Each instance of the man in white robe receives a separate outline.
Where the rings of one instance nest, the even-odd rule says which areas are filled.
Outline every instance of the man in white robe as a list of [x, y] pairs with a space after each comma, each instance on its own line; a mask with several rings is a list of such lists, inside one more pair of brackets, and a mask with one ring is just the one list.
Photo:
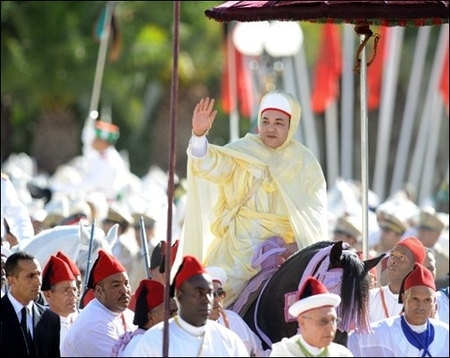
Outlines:
[[271, 349], [264, 350], [262, 343], [258, 336], [253, 332], [241, 316], [237, 313], [231, 310], [223, 308], [223, 302], [227, 292], [222, 288], [227, 279], [226, 273], [222, 268], [215, 266], [210, 266], [205, 269], [210, 275], [213, 281], [214, 297], [213, 309], [210, 316], [211, 319], [230, 329], [238, 335], [244, 343], [247, 349], [249, 356], [254, 357], [264, 357], [269, 356]]
[[426, 251], [422, 243], [416, 237], [410, 237], [402, 240], [391, 249], [387, 264], [387, 273], [388, 285], [370, 289], [369, 305], [370, 309], [370, 321], [371, 323], [393, 316], [401, 314], [403, 306], [399, 301], [399, 293], [402, 281], [412, 270], [416, 262], [421, 264], [425, 261]]
[[340, 296], [329, 292], [325, 286], [319, 281], [313, 277], [308, 277], [300, 288], [297, 294], [297, 301], [289, 307], [289, 314], [297, 318], [300, 333], [293, 336], [284, 338], [280, 341], [273, 344], [270, 357], [353, 357], [352, 353], [344, 346], [333, 342], [337, 330], [338, 318], [336, 312], [336, 307], [340, 304], [341, 300]]
[[88, 288], [93, 290], [94, 298], [83, 308], [67, 334], [61, 350], [61, 356], [70, 357], [109, 357], [113, 347], [121, 335], [128, 331], [134, 331], [137, 327], [132, 323], [134, 314], [128, 307], [131, 297], [131, 290], [127, 272], [121, 263], [113, 256], [101, 249], [89, 275]]
[[404, 313], [371, 324], [373, 334], [367, 334], [351, 332], [348, 339], [348, 346], [354, 355], [360, 357], [449, 357], [449, 325], [439, 320], [429, 318], [433, 311], [436, 303], [436, 291], [434, 278], [429, 270], [420, 264], [416, 263], [413, 270], [404, 280], [399, 295], [399, 300], [404, 306]]
[[9, 244], [14, 247], [18, 243], [24, 243], [33, 239], [35, 235], [31, 219], [27, 208], [20, 199], [16, 190], [10, 179], [3, 171], [1, 174], [1, 202], [0, 200], [1, 208], [1, 219], [0, 223], [1, 233], [1, 238], [5, 239], [7, 233], [5, 225], [5, 220], [8, 225], [9, 231], [17, 241]]
[[[212, 279], [198, 259], [186, 254], [175, 276], [171, 289], [175, 294], [178, 305], [178, 315], [168, 320], [169, 344], [167, 357], [249, 357], [244, 344], [237, 334], [216, 322], [208, 319], [212, 309], [214, 295]], [[135, 357], [161, 357], [163, 353], [163, 346], [164, 322], [161, 322], [144, 333], [137, 346], [131, 354]]]

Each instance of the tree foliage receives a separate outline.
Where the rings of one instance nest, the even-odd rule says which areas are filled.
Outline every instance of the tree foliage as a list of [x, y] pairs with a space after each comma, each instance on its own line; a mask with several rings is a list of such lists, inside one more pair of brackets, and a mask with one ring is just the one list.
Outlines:
[[[102, 1], [42, 1], [2, 1], [1, 6], [1, 30], [2, 122], [7, 121], [11, 129], [11, 144], [9, 150], [4, 150], [2, 140], [2, 160], [11, 152], [30, 152], [30, 144], [39, 128], [39, 117], [46, 113], [70, 111], [75, 114], [81, 128], [88, 113], [99, 50], [99, 41], [95, 39], [95, 25], [106, 3]], [[146, 107], [149, 89], [158, 87], [165, 96], [169, 93], [172, 76], [173, 41], [173, 2], [161, 1], [114, 1], [116, 23], [121, 45], [118, 59], [114, 61], [107, 60], [104, 71], [99, 108], [100, 115], [111, 115], [113, 121], [121, 127], [122, 137], [118, 145], [130, 144], [127, 138], [142, 127], [149, 115], [157, 113], [161, 101], [156, 101], [150, 109]], [[180, 41], [178, 78], [181, 89], [200, 83], [216, 83], [222, 64], [220, 49], [222, 41], [222, 26], [206, 19], [203, 11], [219, 2], [205, 2], [183, 1], [180, 7], [179, 37]], [[137, 148], [141, 143], [133, 143]], [[113, 48], [110, 40], [109, 49]]]

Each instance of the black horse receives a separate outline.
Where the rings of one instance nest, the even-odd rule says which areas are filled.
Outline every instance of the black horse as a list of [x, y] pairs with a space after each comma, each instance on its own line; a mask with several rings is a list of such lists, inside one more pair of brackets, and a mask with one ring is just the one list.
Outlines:
[[[369, 323], [368, 315], [370, 310], [368, 306], [370, 283], [368, 272], [372, 267], [376, 266], [384, 255], [362, 262], [355, 251], [342, 242], [322, 241], [300, 250], [286, 260], [267, 282], [255, 300], [240, 314], [252, 330], [260, 337], [265, 349], [270, 348], [272, 343], [278, 342], [285, 337], [290, 337], [296, 334], [298, 329], [298, 324], [295, 318], [286, 316], [287, 307], [293, 302], [301, 280], [307, 279], [302, 277], [305, 270], [309, 271], [308, 276], [313, 276], [320, 280], [332, 292], [340, 295], [342, 300], [336, 311], [343, 322], [338, 327], [335, 342], [346, 345], [347, 341], [347, 332], [352, 329], [361, 330], [367, 330]], [[331, 281], [325, 278], [326, 272], [335, 276]], [[316, 255], [322, 255], [322, 258], [311, 261]], [[318, 263], [315, 268], [311, 268], [310, 262]]]

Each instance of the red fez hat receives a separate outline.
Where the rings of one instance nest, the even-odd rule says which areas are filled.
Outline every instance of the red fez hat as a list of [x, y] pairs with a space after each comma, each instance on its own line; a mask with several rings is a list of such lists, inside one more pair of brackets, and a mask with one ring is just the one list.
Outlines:
[[426, 256], [426, 251], [424, 246], [420, 240], [418, 238], [414, 237], [409, 237], [404, 239], [397, 243], [397, 245], [400, 245], [406, 247], [413, 254], [415, 261], [421, 264], [423, 264], [424, 261]]
[[67, 266], [68, 265], [72, 272], [74, 276], [81, 276], [81, 273], [79, 269], [73, 260], [72, 260], [66, 255], [61, 251], [58, 251], [56, 255], [56, 256], [66, 262]]
[[98, 120], [95, 125], [95, 133], [97, 138], [104, 140], [110, 143], [115, 143], [118, 138], [119, 138], [120, 134], [119, 127], [111, 123]]
[[301, 314], [312, 309], [329, 306], [334, 307], [338, 306], [340, 304], [341, 300], [340, 296], [329, 292], [325, 286], [319, 281], [313, 277], [308, 277], [299, 290], [296, 298], [296, 302], [290, 306], [288, 311], [290, 315], [297, 317]]
[[165, 291], [164, 285], [157, 281], [149, 279], [142, 279], [140, 284], [135, 293], [136, 299], [137, 301], [145, 299], [146, 304], [147, 308], [146, 312], [150, 311], [164, 302], [164, 289]]
[[76, 280], [71, 270], [64, 260], [52, 255], [43, 270], [42, 277], [42, 281], [41, 290], [45, 291], [50, 290], [51, 286], [63, 281], [69, 281]]
[[431, 288], [436, 291], [435, 281], [433, 275], [430, 270], [425, 267], [421, 264], [415, 262], [413, 270], [404, 278], [399, 293], [399, 303], [403, 303], [402, 295], [405, 291], [414, 286], [426, 286]]
[[106, 278], [117, 273], [126, 272], [126, 270], [119, 260], [105, 251], [100, 249], [96, 260], [94, 264], [90, 273], [88, 284], [87, 288], [93, 288], [100, 282]]
[[[177, 239], [174, 244], [171, 247], [171, 252], [170, 267], [172, 267], [175, 260], [178, 248], [178, 244], [179, 242]], [[162, 254], [160, 267], [159, 271], [160, 273], [164, 273], [165, 271], [165, 265], [166, 249], [166, 245], [164, 245], [164, 251], [162, 251]]]
[[180, 288], [183, 283], [187, 280], [193, 277], [207, 272], [201, 262], [194, 256], [186, 255], [183, 259], [173, 280], [170, 291], [172, 298], [174, 295], [174, 290]]
[[81, 299], [80, 303], [80, 307], [81, 309], [85, 307], [89, 302], [95, 298], [94, 291], [91, 287], [90, 289], [85, 290]]

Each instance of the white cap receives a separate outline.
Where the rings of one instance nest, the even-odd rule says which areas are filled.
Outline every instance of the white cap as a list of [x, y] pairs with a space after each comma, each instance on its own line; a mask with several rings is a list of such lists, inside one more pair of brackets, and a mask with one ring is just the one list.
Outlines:
[[265, 111], [270, 109], [279, 110], [286, 113], [287, 115], [292, 116], [292, 110], [289, 101], [283, 94], [279, 93], [273, 93], [266, 95], [263, 99], [260, 105], [260, 112], [261, 114]]
[[207, 273], [210, 274], [211, 277], [213, 281], [217, 281], [224, 285], [227, 280], [227, 275], [225, 271], [225, 270], [220, 267], [215, 266], [205, 267]]

